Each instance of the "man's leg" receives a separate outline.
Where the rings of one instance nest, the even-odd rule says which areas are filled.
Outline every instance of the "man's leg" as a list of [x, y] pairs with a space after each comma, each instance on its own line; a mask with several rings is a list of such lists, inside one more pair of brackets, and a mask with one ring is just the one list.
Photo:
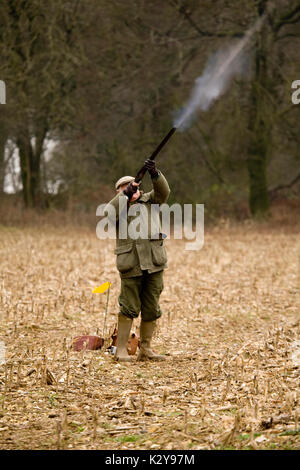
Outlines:
[[141, 344], [138, 360], [145, 360], [150, 359], [156, 361], [160, 361], [165, 359], [165, 357], [161, 355], [155, 354], [151, 348], [151, 342], [154, 331], [156, 325], [156, 321], [162, 314], [159, 304], [159, 298], [164, 286], [163, 285], [163, 270], [155, 273], [145, 275], [143, 282], [141, 293], [141, 324], [140, 328]]
[[115, 357], [119, 362], [128, 362], [132, 359], [127, 350], [127, 344], [132, 324], [133, 318], [138, 317], [141, 308], [140, 297], [140, 292], [142, 284], [142, 275], [137, 277], [121, 279], [121, 292], [119, 296], [120, 313], [118, 319], [118, 326], [117, 349]]

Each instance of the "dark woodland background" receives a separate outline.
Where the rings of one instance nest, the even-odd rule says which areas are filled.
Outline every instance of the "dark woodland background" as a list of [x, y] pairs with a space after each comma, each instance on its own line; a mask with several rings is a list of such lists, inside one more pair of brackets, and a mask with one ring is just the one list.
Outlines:
[[[171, 127], [174, 114], [187, 100], [196, 78], [201, 74], [209, 56], [220, 47], [240, 39], [259, 16], [263, 15], [270, 3], [274, 6], [260, 32], [256, 35], [244, 76], [236, 79], [226, 93], [205, 113], [200, 113], [190, 129], [182, 133], [177, 132], [158, 158], [158, 167], [166, 174], [172, 190], [169, 203], [204, 203], [208, 217], [235, 216], [239, 218], [268, 215], [270, 206], [280, 199], [296, 205], [300, 198], [300, 157], [299, 106], [292, 104], [292, 82], [300, 78], [300, 2], [295, 0], [281, 0], [270, 2], [266, 0], [147, 0], [50, 0], [2, 0], [0, 6], [0, 79], [6, 82], [8, 104], [0, 106], [0, 205], [4, 215], [13, 206], [42, 210], [65, 210], [95, 213], [97, 205], [112, 198], [114, 181], [124, 174], [134, 174]], [[4, 178], [9, 172], [12, 187], [11, 194], [4, 193]], [[44, 151], [53, 140], [57, 144], [51, 158]], [[150, 185], [148, 175], [143, 186], [147, 189]]]

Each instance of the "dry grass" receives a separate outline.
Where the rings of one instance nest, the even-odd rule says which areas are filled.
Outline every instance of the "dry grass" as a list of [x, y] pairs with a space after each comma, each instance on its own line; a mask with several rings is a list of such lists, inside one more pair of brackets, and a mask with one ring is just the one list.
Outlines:
[[92, 287], [108, 280], [112, 282], [107, 337], [117, 320], [119, 280], [115, 267], [112, 242], [98, 241], [94, 233], [78, 228], [0, 228], [0, 292], [1, 324], [0, 337], [7, 346], [7, 363], [0, 367], [0, 448], [5, 449], [244, 449], [299, 449], [300, 424], [299, 361], [299, 340], [300, 282], [299, 265], [300, 249], [299, 228], [291, 225], [289, 230], [265, 224], [258, 226], [248, 223], [233, 226], [225, 223], [207, 231], [204, 248], [198, 252], [184, 252], [183, 241], [168, 241], [169, 268], [165, 273], [165, 288], [160, 302], [165, 315], [160, 319], [154, 342], [154, 349], [168, 354], [166, 363], [150, 363], [118, 364], [104, 351], [77, 353], [68, 349], [74, 335], [94, 332], [103, 325], [105, 296], [92, 295]]

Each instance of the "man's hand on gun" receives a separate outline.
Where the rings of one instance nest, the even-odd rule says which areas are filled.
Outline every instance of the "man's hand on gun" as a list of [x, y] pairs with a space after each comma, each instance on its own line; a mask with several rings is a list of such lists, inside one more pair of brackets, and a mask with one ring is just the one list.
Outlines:
[[[123, 191], [124, 195], [128, 196], [127, 197], [130, 202], [133, 196], [137, 191], [140, 183], [136, 183], [135, 181], [131, 181], [126, 187]], [[155, 177], [159, 174], [155, 165], [155, 161], [150, 159], [147, 159], [144, 164], [144, 168], [148, 171], [152, 179], [153, 178]]]
[[158, 174], [158, 172], [155, 165], [155, 161], [150, 159], [147, 159], [144, 164], [144, 165], [148, 171], [151, 177], [152, 178], [157, 176]]
[[125, 189], [124, 188], [123, 194], [127, 196], [129, 201], [130, 201], [132, 197], [137, 190], [139, 185], [139, 183], [137, 183], [133, 181], [134, 182], [129, 183]]

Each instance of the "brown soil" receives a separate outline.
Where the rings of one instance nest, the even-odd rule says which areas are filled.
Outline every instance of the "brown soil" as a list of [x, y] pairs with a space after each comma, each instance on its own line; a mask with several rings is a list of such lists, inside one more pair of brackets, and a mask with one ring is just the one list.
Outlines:
[[69, 349], [73, 337], [87, 333], [102, 332], [106, 295], [92, 294], [92, 288], [106, 281], [112, 282], [106, 334], [108, 347], [110, 335], [117, 321], [119, 281], [113, 253], [114, 241], [99, 241], [94, 233], [78, 228], [0, 228], [0, 339], [6, 344], [6, 364], [0, 365], [0, 449], [300, 449], [299, 339], [300, 327], [300, 273], [300, 246], [299, 229], [292, 224], [289, 230], [267, 223], [258, 225], [248, 222], [233, 225], [226, 221], [206, 231], [204, 248], [199, 251], [184, 251], [184, 241], [166, 241], [170, 267], [165, 273], [165, 287], [161, 299], [162, 314], [153, 343], [155, 351], [166, 354], [167, 360], [162, 363], [147, 363], [117, 364], [105, 350], [79, 353]]

